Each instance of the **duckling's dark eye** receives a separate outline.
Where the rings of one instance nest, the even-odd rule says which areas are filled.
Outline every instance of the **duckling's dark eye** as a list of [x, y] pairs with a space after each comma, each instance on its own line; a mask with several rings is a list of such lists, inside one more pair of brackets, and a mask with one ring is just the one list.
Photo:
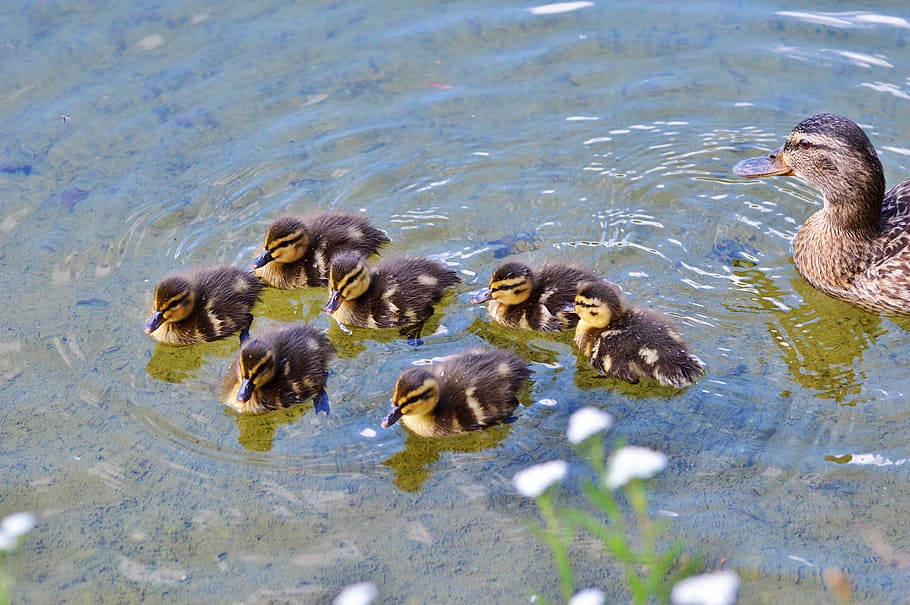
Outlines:
[[811, 148], [812, 147], [812, 143], [808, 140], [804, 138], [799, 140], [798, 145], [800, 148], [806, 150]]

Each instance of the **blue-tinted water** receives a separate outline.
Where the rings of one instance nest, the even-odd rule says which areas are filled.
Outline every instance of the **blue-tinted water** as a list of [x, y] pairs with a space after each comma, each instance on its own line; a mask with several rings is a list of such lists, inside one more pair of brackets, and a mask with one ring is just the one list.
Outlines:
[[[344, 586], [365, 579], [377, 584], [381, 603], [522, 603], [533, 588], [555, 598], [558, 579], [548, 549], [527, 530], [538, 511], [511, 488], [511, 476], [531, 464], [559, 457], [572, 461], [574, 478], [586, 468], [564, 439], [567, 418], [578, 407], [595, 404], [618, 418], [608, 443], [623, 440], [667, 452], [671, 465], [653, 484], [652, 505], [673, 514], [669, 534], [713, 568], [722, 564], [742, 577], [740, 603], [829, 601], [821, 570], [847, 569], [860, 602], [904, 602], [910, 541], [907, 523], [907, 323], [862, 313], [811, 290], [792, 266], [789, 239], [820, 202], [814, 189], [793, 179], [743, 182], [729, 172], [735, 161], [775, 148], [795, 123], [819, 110], [843, 113], [862, 125], [877, 146], [890, 184], [909, 176], [910, 28], [902, 7], [891, 3], [828, 6], [715, 2], [595, 4], [559, 15], [534, 15], [530, 4], [262, 3], [218, 7], [207, 3], [34, 5], [0, 10], [0, 256], [5, 267], [4, 326], [0, 341], [4, 481], [0, 514], [31, 509], [40, 525], [8, 563], [17, 602], [328, 602]], [[320, 311], [325, 291], [267, 292], [253, 329], [303, 319], [326, 330], [339, 352], [327, 384], [334, 412], [316, 417], [308, 406], [259, 418], [237, 418], [218, 402], [219, 385], [237, 346], [232, 340], [180, 350], [155, 345], [142, 331], [156, 280], [172, 269], [221, 262], [247, 265], [275, 216], [315, 209], [363, 211], [392, 237], [391, 251], [430, 255], [458, 269], [465, 283], [434, 320], [424, 346], [415, 350], [393, 334], [343, 333]], [[633, 301], [674, 317], [710, 370], [706, 378], [682, 393], [602, 382], [576, 358], [569, 336], [551, 338], [494, 327], [469, 299], [503, 258], [576, 261], [621, 284]], [[512, 348], [533, 363], [535, 379], [514, 424], [440, 444], [379, 428], [395, 378], [409, 364], [484, 343]], [[597, 586], [624, 603], [617, 570], [592, 543], [578, 543], [579, 586]], [[582, 503], [568, 486], [564, 502]]]

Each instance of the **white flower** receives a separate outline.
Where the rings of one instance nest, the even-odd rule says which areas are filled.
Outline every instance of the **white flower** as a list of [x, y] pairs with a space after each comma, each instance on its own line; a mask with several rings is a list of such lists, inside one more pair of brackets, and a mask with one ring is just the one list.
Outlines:
[[376, 597], [378, 593], [377, 589], [374, 584], [367, 582], [361, 582], [346, 587], [339, 593], [333, 601], [333, 605], [369, 605]]
[[568, 605], [601, 605], [605, 602], [606, 596], [604, 592], [595, 588], [590, 588], [579, 591], [571, 598]]
[[583, 8], [589, 7], [594, 5], [594, 3], [589, 1], [578, 1], [576, 2], [567, 2], [542, 5], [528, 9], [533, 15], [547, 15], [556, 14], [574, 11]]
[[513, 476], [513, 484], [519, 493], [527, 497], [534, 498], [540, 495], [552, 484], [560, 481], [565, 477], [567, 470], [567, 463], [561, 459], [535, 465], [518, 472]]
[[623, 486], [633, 479], [648, 479], [665, 468], [667, 464], [667, 457], [663, 453], [637, 446], [625, 446], [616, 451], [611, 458], [605, 481], [606, 486], [612, 490]]
[[568, 441], [573, 444], [579, 444], [589, 437], [601, 431], [607, 430], [612, 426], [613, 420], [612, 416], [607, 413], [591, 407], [587, 407], [576, 411], [570, 416], [567, 432]]
[[720, 571], [686, 578], [675, 585], [671, 593], [671, 600], [674, 605], [731, 605], [736, 602], [739, 585], [739, 578], [733, 571]]
[[33, 529], [36, 524], [36, 520], [35, 515], [29, 512], [18, 512], [10, 515], [4, 518], [0, 524], [0, 551], [11, 551], [17, 544], [19, 538]]

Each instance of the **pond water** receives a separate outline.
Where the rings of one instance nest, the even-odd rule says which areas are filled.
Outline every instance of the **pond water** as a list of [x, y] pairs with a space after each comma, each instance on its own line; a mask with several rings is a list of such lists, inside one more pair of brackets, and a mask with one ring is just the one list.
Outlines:
[[[860, 312], [811, 290], [792, 265], [790, 240], [821, 201], [815, 189], [794, 179], [743, 181], [730, 173], [733, 163], [776, 147], [795, 123], [820, 110], [845, 114], [864, 126], [878, 149], [890, 184], [910, 176], [910, 25], [900, 2], [830, 3], [819, 13], [811, 2], [602, 2], [559, 14], [535, 14], [532, 4], [459, 1], [416, 7], [410, 2], [250, 2], [227, 6], [191, 1], [142, 5], [77, 1], [0, 9], [0, 133], [0, 256], [6, 269], [0, 363], [3, 480], [0, 513], [33, 510], [40, 524], [5, 566], [15, 580], [15, 602], [325, 603], [351, 582], [372, 581], [382, 603], [527, 603], [532, 589], [555, 598], [559, 581], [548, 549], [528, 530], [538, 511], [510, 485], [516, 471], [553, 458], [569, 459], [572, 473], [559, 501], [582, 506], [574, 481], [588, 468], [564, 439], [569, 414], [589, 404], [617, 418], [606, 445], [622, 441], [665, 451], [671, 464], [651, 485], [651, 506], [670, 513], [668, 534], [712, 569], [722, 566], [741, 575], [740, 603], [816, 603], [831, 599], [822, 576], [828, 567], [847, 570], [859, 602], [904, 602], [910, 591], [908, 469], [910, 323]], [[255, 418], [239, 418], [217, 401], [221, 381], [236, 349], [235, 339], [180, 350], [157, 345], [142, 332], [156, 280], [174, 269], [222, 262], [247, 266], [274, 217], [318, 209], [363, 212], [392, 237], [391, 251], [433, 256], [458, 270], [465, 282], [439, 311], [419, 349], [386, 332], [345, 334], [322, 312], [325, 290], [265, 293], [252, 331], [301, 319], [327, 331], [338, 352], [327, 379], [332, 415], [314, 415], [311, 405]], [[570, 335], [549, 337], [494, 327], [470, 298], [504, 259], [577, 262], [622, 285], [633, 301], [673, 317], [709, 368], [707, 377], [683, 392], [600, 380], [575, 356]], [[435, 441], [380, 427], [397, 373], [416, 362], [486, 343], [513, 349], [531, 362], [536, 375], [513, 424], [463, 438]], [[588, 541], [573, 550], [581, 586], [599, 586], [616, 602], [626, 601], [616, 566]]]

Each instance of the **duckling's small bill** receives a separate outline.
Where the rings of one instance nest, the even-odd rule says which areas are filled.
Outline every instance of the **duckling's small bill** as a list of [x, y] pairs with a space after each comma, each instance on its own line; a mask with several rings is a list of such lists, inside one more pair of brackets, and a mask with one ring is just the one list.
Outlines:
[[251, 269], [258, 269], [273, 261], [274, 259], [270, 251], [268, 250], [263, 250], [251, 263]]
[[394, 407], [390, 413], [382, 420], [380, 424], [382, 428], [387, 428], [393, 425], [399, 421], [402, 416], [401, 407]]
[[472, 295], [471, 302], [473, 304], [482, 304], [487, 302], [492, 299], [492, 290], [489, 288], [485, 288], [473, 296]]

